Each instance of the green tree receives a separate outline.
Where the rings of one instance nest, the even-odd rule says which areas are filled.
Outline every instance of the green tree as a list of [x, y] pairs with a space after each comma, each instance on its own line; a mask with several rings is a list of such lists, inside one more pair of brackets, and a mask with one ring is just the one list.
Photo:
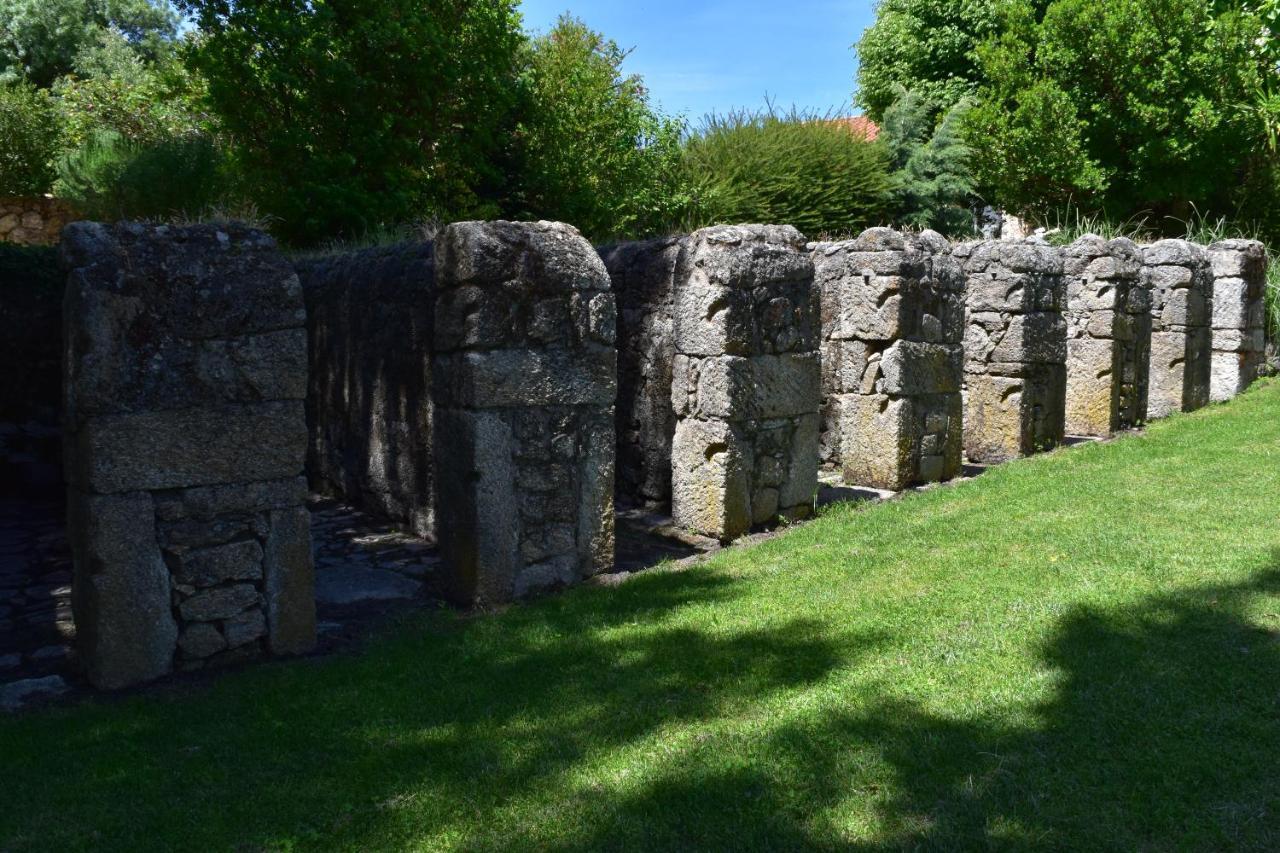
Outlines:
[[852, 233], [885, 220], [890, 185], [888, 155], [883, 144], [866, 142], [851, 132], [845, 121], [796, 113], [779, 114], [772, 109], [757, 113], [739, 112], [708, 118], [701, 130], [687, 141], [684, 161], [696, 195], [696, 208], [686, 224], [692, 227], [716, 223], [791, 224], [809, 236]]
[[931, 228], [950, 235], [960, 235], [972, 231], [972, 216], [969, 207], [976, 191], [970, 165], [971, 151], [963, 138], [961, 126], [969, 107], [968, 100], [962, 100], [947, 110], [936, 125], [932, 118], [933, 109], [922, 94], [897, 87], [898, 97], [885, 111], [881, 125], [881, 135], [893, 170], [889, 201], [894, 220], [913, 228]]
[[528, 51], [527, 74], [530, 98], [520, 130], [522, 204], [531, 216], [568, 221], [598, 239], [658, 232], [678, 217], [688, 196], [679, 187], [680, 122], [659, 116], [649, 105], [648, 93], [640, 76], [623, 74], [621, 66], [628, 52], [573, 17], [563, 16], [551, 31], [532, 40]]
[[56, 175], [53, 164], [61, 143], [61, 129], [56, 105], [47, 92], [25, 83], [0, 84], [0, 167], [0, 195], [33, 195], [48, 192]]
[[226, 131], [237, 139], [261, 208], [279, 218], [281, 234], [297, 242], [353, 233], [426, 216], [450, 217], [493, 214], [504, 191], [502, 162], [510, 154], [519, 54], [523, 39], [512, 0], [184, 0], [180, 4], [197, 20], [202, 36], [190, 55], [194, 68], [207, 79], [210, 99]]
[[971, 144], [980, 152], [979, 175], [1001, 203], [1025, 211], [1070, 199], [1123, 216], [1142, 210], [1186, 217], [1192, 205], [1217, 210], [1227, 209], [1259, 150], [1262, 122], [1238, 106], [1251, 98], [1263, 71], [1254, 45], [1261, 27], [1257, 18], [1228, 2], [1220, 12], [1204, 0], [1055, 0], [1040, 16], [1030, 0], [1009, 0], [999, 36], [988, 39], [977, 52], [984, 83], [969, 123]]
[[25, 79], [41, 87], [51, 86], [56, 79], [75, 70], [78, 59], [100, 44], [104, 33], [114, 33], [146, 59], [153, 59], [177, 37], [178, 17], [168, 0], [0, 0], [0, 80]]

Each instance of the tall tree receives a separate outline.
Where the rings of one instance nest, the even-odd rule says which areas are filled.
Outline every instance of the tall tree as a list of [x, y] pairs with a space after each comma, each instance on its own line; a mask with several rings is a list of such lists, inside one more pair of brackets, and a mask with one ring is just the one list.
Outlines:
[[518, 56], [523, 40], [514, 0], [182, 0], [181, 5], [195, 17], [202, 34], [190, 59], [208, 81], [210, 99], [227, 130], [240, 142], [263, 209], [279, 217], [281, 233], [298, 241], [354, 232], [428, 216], [451, 217], [492, 213], [502, 170], [496, 166], [511, 144], [512, 107], [518, 91]]

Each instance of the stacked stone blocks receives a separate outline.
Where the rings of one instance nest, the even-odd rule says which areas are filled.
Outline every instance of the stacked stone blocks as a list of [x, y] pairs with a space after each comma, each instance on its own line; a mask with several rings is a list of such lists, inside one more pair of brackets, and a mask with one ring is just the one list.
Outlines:
[[812, 509], [817, 479], [820, 392], [819, 315], [812, 263], [800, 233], [788, 226], [743, 225], [706, 228], [688, 237], [680, 253], [675, 279], [675, 312], [672, 405], [677, 420], [673, 440], [673, 517], [679, 526], [726, 541], [742, 535], [754, 525], [807, 515]]
[[908, 485], [949, 479], [960, 473], [962, 462], [963, 278], [945, 239], [933, 232], [907, 236], [884, 228], [874, 228], [851, 241], [814, 245], [812, 249], [822, 309], [822, 462], [840, 469], [846, 483], [898, 491]]
[[1115, 431], [1136, 427], [1146, 420], [1151, 336], [1151, 299], [1149, 283], [1142, 274], [1142, 250], [1126, 237], [1110, 240], [1087, 234], [1065, 250], [1064, 269], [1067, 280], [1067, 344], [1066, 433], [1085, 436], [1106, 436]]
[[1216, 242], [1208, 248], [1213, 276], [1212, 341], [1210, 400], [1218, 402], [1229, 400], [1246, 389], [1259, 375], [1265, 363], [1265, 299], [1267, 263], [1267, 254], [1262, 242], [1235, 239]]
[[266, 235], [240, 226], [159, 227], [76, 223], [64, 230], [63, 259], [70, 272], [65, 300], [64, 408], [69, 509], [68, 528], [75, 564], [73, 595], [79, 651], [94, 686], [119, 688], [183, 670], [311, 649], [315, 638], [313, 575], [305, 478], [306, 425], [303, 409], [307, 371], [305, 313], [298, 278]]
[[1151, 287], [1152, 333], [1148, 414], [1149, 418], [1162, 418], [1179, 411], [1194, 411], [1209, 402], [1213, 334], [1211, 326], [1214, 280], [1208, 252], [1201, 246], [1182, 240], [1161, 240], [1143, 248], [1144, 274]]
[[615, 449], [614, 404], [616, 393], [616, 308], [607, 272], [597, 253], [572, 227], [554, 223], [467, 222], [448, 226], [437, 244], [437, 288], [433, 377], [439, 537], [453, 599], [484, 606], [574, 583], [612, 566], [614, 541], [613, 506]]
[[980, 241], [955, 246], [952, 253], [962, 265], [966, 279], [965, 395], [965, 453], [972, 462], [1000, 462], [1057, 446], [1064, 437], [1066, 383], [1066, 325], [1063, 313], [1067, 297], [1062, 252], [1041, 241]]

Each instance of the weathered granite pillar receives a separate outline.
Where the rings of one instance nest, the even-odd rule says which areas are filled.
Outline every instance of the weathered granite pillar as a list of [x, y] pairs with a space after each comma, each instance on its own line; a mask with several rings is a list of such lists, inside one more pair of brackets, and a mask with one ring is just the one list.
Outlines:
[[69, 275], [64, 307], [66, 463], [69, 492], [69, 536], [75, 562], [73, 596], [79, 651], [93, 685], [114, 690], [171, 672], [249, 659], [264, 653], [295, 654], [312, 649], [315, 637], [313, 574], [304, 467], [307, 433], [303, 407], [307, 381], [305, 314], [299, 280], [268, 236], [238, 225], [180, 227], [75, 223], [63, 231], [62, 253]]
[[851, 241], [811, 245], [822, 309], [822, 461], [841, 470], [847, 483], [897, 491], [911, 484], [949, 479], [960, 473], [962, 464], [963, 293], [964, 279], [945, 239], [933, 231], [908, 236], [886, 228], [873, 228]]
[[1244, 390], [1258, 377], [1265, 362], [1265, 296], [1268, 255], [1262, 243], [1251, 240], [1223, 240], [1210, 245], [1209, 252], [1214, 281], [1212, 320], [1212, 343], [1210, 399], [1217, 402], [1229, 400]]
[[307, 303], [310, 373], [307, 410], [310, 439], [307, 469], [314, 490], [337, 496], [364, 510], [394, 521], [420, 536], [434, 536], [432, 429], [430, 374], [435, 293], [433, 245], [428, 242], [403, 244], [302, 261], [296, 266]]
[[682, 241], [672, 236], [648, 241], [621, 243], [599, 249], [609, 273], [618, 308], [617, 492], [619, 499], [641, 505], [667, 506], [671, 499], [671, 451], [675, 422], [671, 401], [672, 366], [675, 354], [673, 335], [673, 308], [674, 278]]
[[572, 227], [557, 223], [467, 222], [448, 226], [437, 242], [435, 340], [433, 375], [439, 537], [450, 593], [457, 600], [477, 605], [495, 604], [575, 582], [612, 566], [614, 549], [613, 505], [615, 445], [613, 406], [616, 394], [616, 309], [607, 271], [593, 247]]
[[1161, 418], [1177, 412], [1197, 410], [1208, 403], [1212, 354], [1211, 318], [1213, 291], [1213, 275], [1208, 255], [1204, 248], [1185, 240], [1161, 240], [1144, 248], [1144, 273], [1151, 286], [1152, 308], [1152, 337], [1148, 418]]
[[709, 536], [731, 541], [754, 525], [811, 513], [816, 490], [820, 398], [819, 313], [812, 265], [801, 234], [789, 226], [742, 225], [706, 228], [691, 235], [683, 248], [675, 278], [675, 347], [672, 400], [677, 420], [673, 443], [673, 516], [677, 524]]
[[1066, 432], [1073, 435], [1104, 436], [1142, 424], [1146, 418], [1151, 337], [1150, 285], [1142, 274], [1142, 251], [1135, 243], [1125, 238], [1107, 240], [1090, 234], [1075, 241], [1065, 252], [1065, 273], [1067, 277], [1067, 339]]
[[1057, 446], [1064, 437], [1066, 378], [1066, 324], [1062, 313], [1066, 294], [1062, 251], [1036, 240], [975, 242], [958, 245], [952, 250], [966, 274], [965, 403], [965, 449], [967, 457], [974, 462], [1000, 462]]

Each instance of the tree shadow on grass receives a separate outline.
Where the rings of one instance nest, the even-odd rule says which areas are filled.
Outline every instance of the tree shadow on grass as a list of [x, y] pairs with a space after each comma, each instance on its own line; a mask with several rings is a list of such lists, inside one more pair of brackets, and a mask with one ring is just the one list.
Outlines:
[[0, 726], [11, 803], [0, 813], [0, 849], [87, 847], [102, 849], [270, 849], [297, 844], [377, 847], [399, 803], [445, 800], [444, 812], [426, 811], [419, 838], [456, 818], [458, 809], [486, 811], [538, 787], [553, 788], [586, 757], [621, 749], [667, 725], [717, 717], [781, 691], [812, 683], [875, 647], [877, 638], [792, 618], [736, 631], [704, 629], [702, 621], [669, 619], [683, 607], [728, 601], [739, 593], [732, 578], [697, 571], [641, 578], [614, 590], [585, 590], [497, 617], [406, 622], [404, 636], [388, 639], [360, 656], [263, 667], [191, 692], [153, 693], [124, 703], [66, 709]]
[[[755, 759], [732, 769], [696, 761], [625, 798], [601, 798], [592, 831], [554, 847], [562, 851], [625, 849], [839, 850], [962, 849], [1072, 850], [1280, 850], [1280, 616], [1274, 603], [1262, 618], [1250, 605], [1280, 592], [1280, 570], [1272, 570], [1250, 583], [1158, 596], [1125, 613], [1081, 607], [1067, 614], [1042, 652], [1045, 665], [1058, 672], [1060, 686], [1053, 698], [1035, 709], [1035, 723], [997, 717], [943, 717], [902, 701], [883, 701], [866, 710], [836, 714], [775, 730], [751, 754]], [[517, 842], [507, 837], [485, 846], [504, 847]]]

